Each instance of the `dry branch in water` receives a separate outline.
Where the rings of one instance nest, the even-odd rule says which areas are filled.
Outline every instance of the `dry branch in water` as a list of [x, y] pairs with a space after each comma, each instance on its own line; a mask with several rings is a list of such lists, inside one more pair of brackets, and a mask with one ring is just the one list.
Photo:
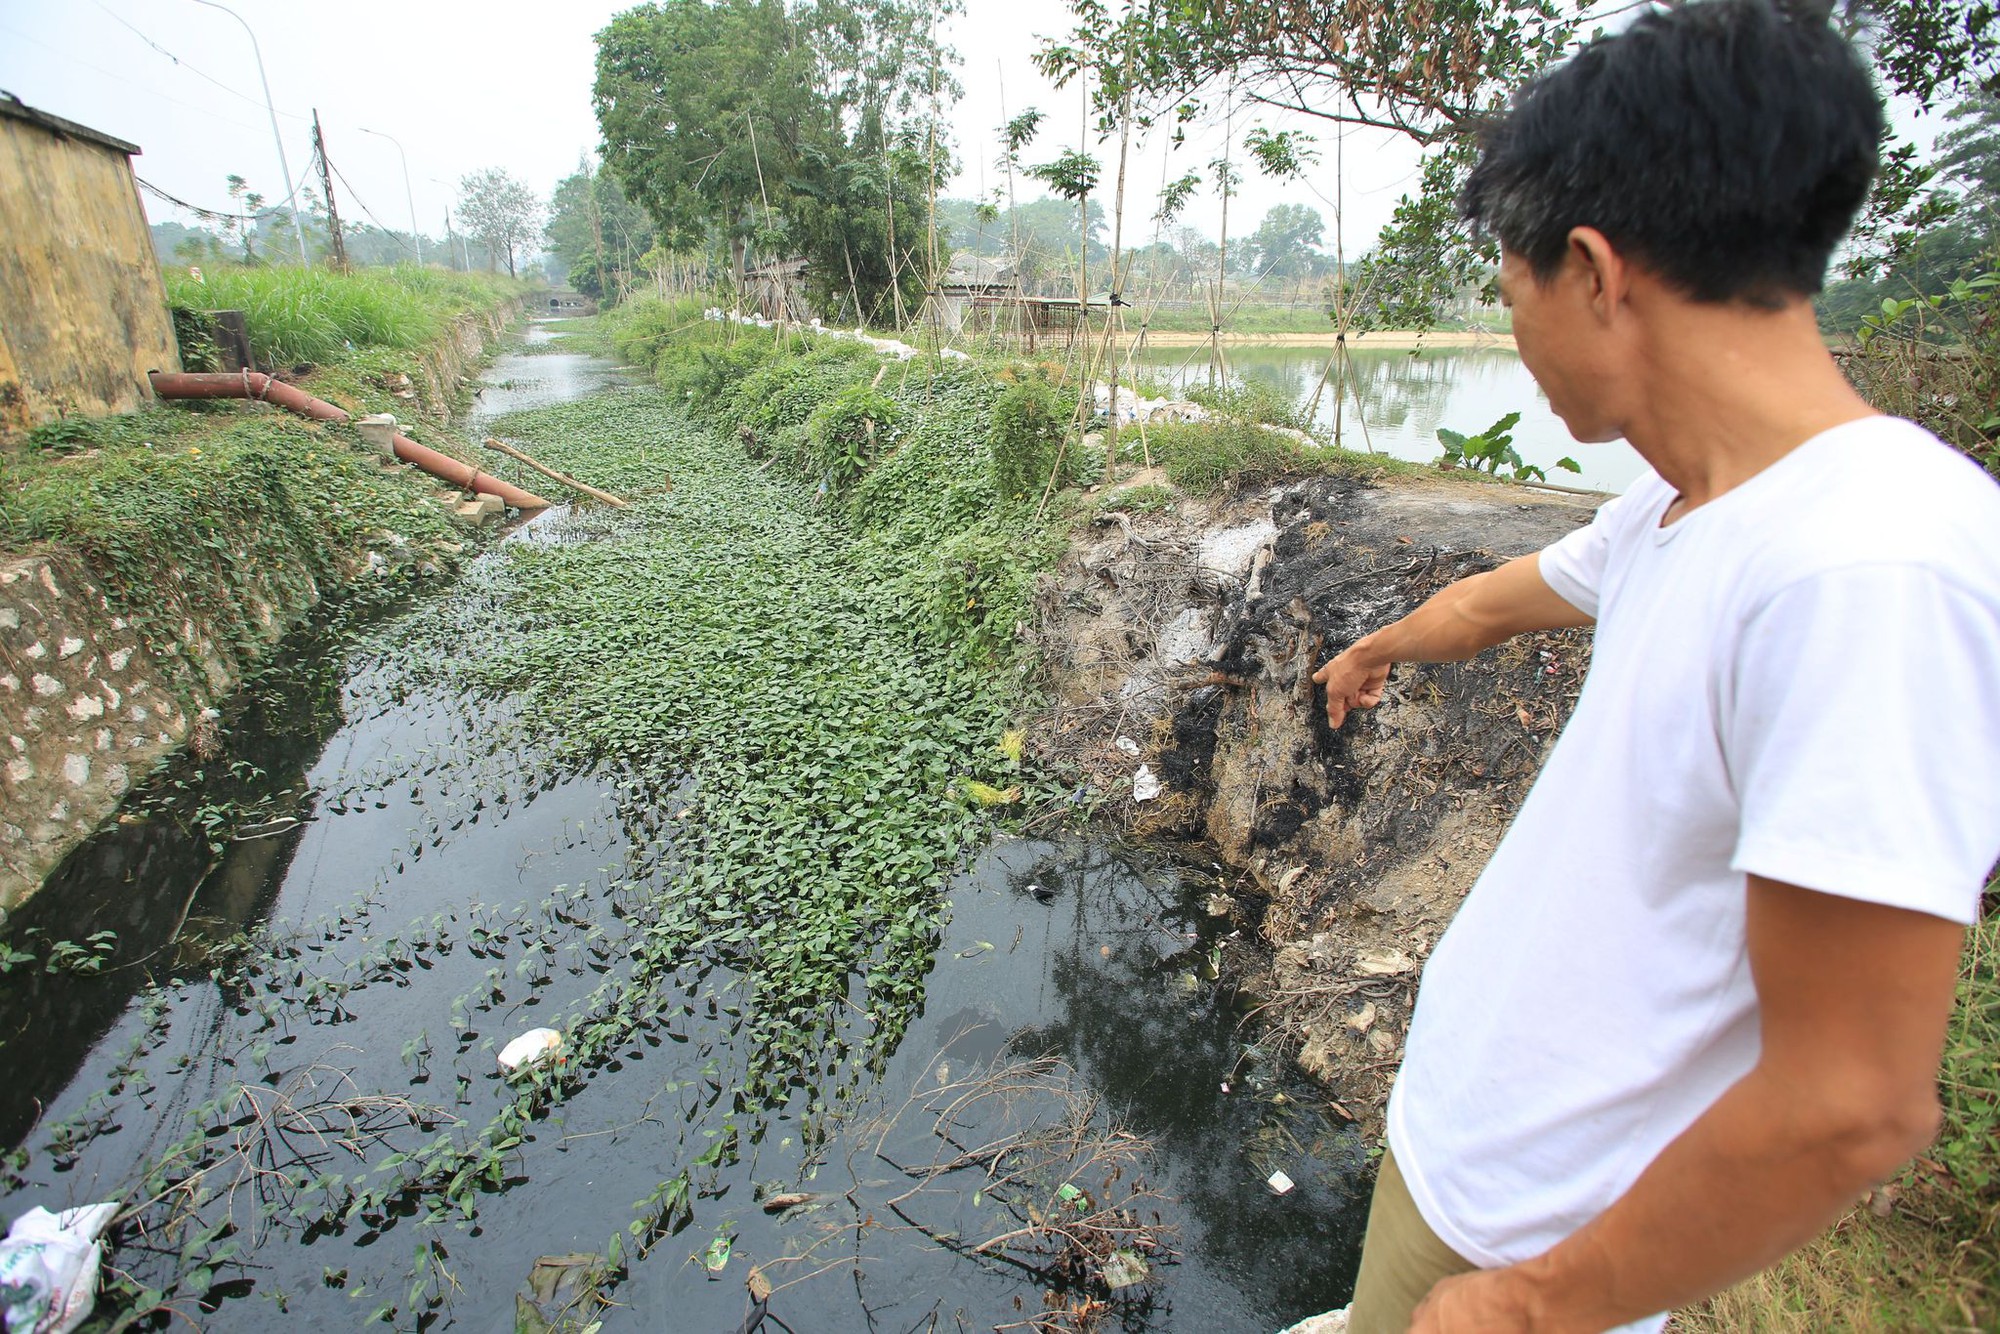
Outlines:
[[[1001, 1266], [1031, 1277], [1041, 1291], [1045, 1307], [1004, 1328], [1058, 1334], [1095, 1329], [1103, 1319], [1144, 1310], [1154, 1299], [1158, 1268], [1176, 1259], [1157, 1209], [1166, 1200], [1145, 1181], [1152, 1145], [1111, 1123], [1098, 1100], [1064, 1062], [1048, 1057], [974, 1071], [954, 1080], [941, 1064], [938, 1080], [848, 1136], [853, 1220], [825, 1225], [818, 1240], [790, 1261], [824, 1272], [824, 1251], [847, 1237], [856, 1246], [852, 1263], [861, 1264], [860, 1247], [869, 1232], [908, 1232], [983, 1264]], [[896, 1173], [889, 1186], [867, 1180], [877, 1161]]]

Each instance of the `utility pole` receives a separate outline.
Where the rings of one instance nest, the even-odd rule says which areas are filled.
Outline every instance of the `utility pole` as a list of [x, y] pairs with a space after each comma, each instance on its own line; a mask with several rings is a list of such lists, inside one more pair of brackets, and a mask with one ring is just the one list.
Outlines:
[[348, 267], [341, 224], [337, 212], [330, 168], [325, 151], [323, 137], [316, 107], [313, 111], [313, 144], [319, 170], [327, 213], [333, 262], [337, 268], [344, 270]]

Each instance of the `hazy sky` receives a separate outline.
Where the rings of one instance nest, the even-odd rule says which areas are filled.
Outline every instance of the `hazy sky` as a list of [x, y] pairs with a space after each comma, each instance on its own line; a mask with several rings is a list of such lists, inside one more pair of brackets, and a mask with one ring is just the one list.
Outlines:
[[[310, 165], [310, 112], [320, 112], [342, 215], [407, 229], [411, 213], [396, 145], [362, 130], [393, 134], [407, 154], [410, 191], [421, 230], [438, 235], [462, 174], [488, 166], [503, 166], [545, 195], [598, 140], [590, 104], [595, 32], [627, 4], [614, 0], [346, 0], [338, 4], [303, 4], [296, 0], [228, 0], [258, 37], [294, 182]], [[225, 176], [236, 172], [273, 200], [286, 196], [249, 39], [235, 20], [194, 0], [0, 0], [0, 87], [34, 106], [137, 143], [139, 177], [184, 200], [214, 209], [227, 208]], [[1068, 11], [1062, 0], [970, 0], [948, 31], [966, 93], [953, 115], [962, 170], [950, 193], [966, 197], [997, 186], [994, 127], [1030, 105], [1048, 115], [1028, 162], [1045, 161], [1083, 138], [1078, 90], [1053, 90], [1030, 63], [1041, 38], [1065, 31]], [[1336, 198], [1344, 205], [1347, 253], [1366, 249], [1416, 176], [1416, 151], [1405, 141], [1387, 133], [1350, 129], [1339, 143], [1329, 123], [1267, 114], [1238, 117], [1233, 142], [1260, 119], [1272, 129], [1302, 127], [1320, 135], [1321, 162], [1305, 182], [1280, 185], [1250, 177], [1231, 206], [1230, 231], [1241, 236], [1276, 202], [1309, 203], [1325, 216], [1331, 250]], [[1149, 240], [1154, 197], [1163, 174], [1206, 169], [1226, 137], [1215, 124], [1196, 131], [1165, 165], [1163, 143], [1134, 143], [1128, 184], [1128, 240]], [[1184, 217], [1213, 237], [1218, 223], [1216, 200], [1207, 194]], [[147, 195], [153, 220], [195, 220]], [[1091, 147], [1106, 164], [1106, 208], [1116, 142]], [[1336, 184], [1336, 149], [1345, 166]]]

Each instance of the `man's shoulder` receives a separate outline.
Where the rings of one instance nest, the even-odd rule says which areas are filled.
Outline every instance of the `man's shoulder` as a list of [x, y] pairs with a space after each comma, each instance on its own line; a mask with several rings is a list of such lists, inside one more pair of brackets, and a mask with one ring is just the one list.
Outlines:
[[1760, 583], [1769, 587], [1822, 573], [1861, 566], [1896, 565], [1925, 570], [2000, 603], [2000, 483], [1971, 460], [1920, 427], [1897, 418], [1871, 416], [1809, 441], [1780, 465], [1786, 472], [1782, 485], [1765, 489], [1740, 536], [1754, 548]]

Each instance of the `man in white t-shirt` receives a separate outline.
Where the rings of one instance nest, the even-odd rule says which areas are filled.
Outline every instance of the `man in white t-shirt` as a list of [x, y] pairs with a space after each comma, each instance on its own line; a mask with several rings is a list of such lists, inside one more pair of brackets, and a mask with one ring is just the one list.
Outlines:
[[1439, 1331], [1659, 1329], [1665, 1313], [1752, 1274], [1808, 1240], [1936, 1133], [1935, 1070], [1951, 1008], [1961, 941], [2000, 849], [2000, 487], [1961, 454], [1857, 398], [1823, 347], [1810, 300], [1873, 175], [1881, 113], [1865, 70], [1828, 25], [1761, 0], [1696, 0], [1599, 41], [1525, 91], [1487, 137], [1462, 201], [1467, 218], [1498, 237], [1520, 355], [1579, 441], [1628, 440], [1654, 469], [1570, 538], [1448, 588], [1406, 618], [1358, 640], [1317, 672], [1332, 725], [1381, 700], [1391, 663], [1461, 660], [1523, 631], [1595, 624], [1593, 662], [1577, 708], [1512, 827], [1427, 965], [1397, 1085], [1350, 1329]]

